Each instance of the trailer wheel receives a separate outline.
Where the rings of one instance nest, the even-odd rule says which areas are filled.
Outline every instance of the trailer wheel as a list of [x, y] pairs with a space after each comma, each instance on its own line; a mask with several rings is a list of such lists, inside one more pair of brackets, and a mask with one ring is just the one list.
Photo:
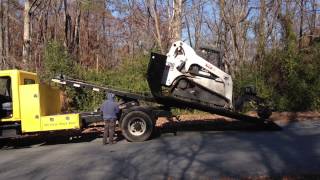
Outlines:
[[259, 107], [257, 111], [259, 117], [265, 119], [267, 119], [272, 115], [272, 111], [268, 108], [264, 107], [263, 108]]
[[154, 128], [154, 124], [152, 118], [146, 113], [142, 111], [132, 111], [125, 115], [121, 122], [121, 127], [123, 136], [129, 141], [134, 142], [141, 142], [146, 140], [149, 139], [152, 133]]

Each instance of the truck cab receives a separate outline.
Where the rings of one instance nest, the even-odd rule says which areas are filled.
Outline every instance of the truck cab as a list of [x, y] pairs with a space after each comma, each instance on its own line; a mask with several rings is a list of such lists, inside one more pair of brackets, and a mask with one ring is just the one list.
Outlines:
[[59, 130], [76, 129], [80, 129], [80, 121], [78, 113], [70, 114], [62, 114], [61, 109], [60, 91], [56, 88], [40, 82], [37, 74], [19, 70], [2, 70], [0, 73], [0, 138], [5, 130], [15, 130], [19, 134], [47, 131]]
[[9, 122], [20, 121], [21, 119], [20, 109], [19, 92], [21, 86], [24, 85], [34, 84], [38, 84], [39, 82], [38, 78], [36, 74], [24, 71], [14, 70], [2, 70], [4, 71], [0, 71], [0, 109], [1, 107], [0, 114], [1, 122]]

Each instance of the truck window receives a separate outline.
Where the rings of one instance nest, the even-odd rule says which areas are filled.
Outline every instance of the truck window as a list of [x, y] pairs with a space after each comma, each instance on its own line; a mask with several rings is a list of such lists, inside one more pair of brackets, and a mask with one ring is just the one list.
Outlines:
[[0, 118], [7, 118], [12, 117], [12, 93], [11, 82], [11, 78], [8, 76], [3, 76], [5, 77], [0, 77]]
[[24, 85], [31, 84], [35, 84], [35, 80], [31, 79], [24, 79]]
[[9, 76], [4, 76], [6, 77], [0, 77], [0, 95], [2, 96], [11, 97], [11, 80]]

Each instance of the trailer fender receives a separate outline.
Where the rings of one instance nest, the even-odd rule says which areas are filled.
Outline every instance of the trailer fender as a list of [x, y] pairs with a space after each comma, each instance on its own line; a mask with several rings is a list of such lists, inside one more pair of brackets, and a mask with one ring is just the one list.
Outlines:
[[146, 113], [154, 122], [155, 124], [157, 114], [155, 113], [153, 108], [146, 106], [140, 106], [136, 105], [138, 106], [133, 106], [128, 108], [122, 109], [121, 112], [119, 120], [120, 123], [127, 114], [133, 111], [140, 111]]

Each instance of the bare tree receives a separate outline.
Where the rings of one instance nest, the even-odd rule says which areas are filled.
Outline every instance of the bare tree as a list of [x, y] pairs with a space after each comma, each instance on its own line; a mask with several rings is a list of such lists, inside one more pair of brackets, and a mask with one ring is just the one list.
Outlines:
[[10, 56], [9, 51], [9, 1], [7, 0], [6, 3], [6, 5], [4, 5], [4, 10], [3, 8], [4, 13], [3, 18], [4, 31], [3, 35], [4, 43], [4, 53], [6, 64], [5, 64], [6, 66], [5, 67], [7, 68], [9, 63], [7, 62], [11, 61], [9, 59]]
[[304, 8], [305, 4], [304, 0], [300, 0], [300, 18], [299, 33], [299, 47], [301, 50], [302, 46], [303, 30], [304, 22], [303, 24], [304, 18]]
[[3, 69], [5, 62], [5, 60], [3, 54], [3, 1], [1, 1], [0, 4], [0, 59], [1, 65], [0, 63], [0, 68]]
[[155, 0], [150, 0], [149, 2], [149, 6], [150, 14], [152, 14], [154, 21], [155, 28], [155, 32], [153, 33], [158, 45], [162, 54], [163, 53], [165, 52], [163, 45], [161, 33], [160, 24], [160, 16], [158, 11], [157, 10], [157, 4]]
[[220, 16], [222, 22], [225, 29], [223, 38], [224, 38], [223, 42], [225, 43], [224, 47], [225, 57], [224, 61], [226, 65], [226, 70], [233, 76], [235, 76], [235, 73], [246, 57], [246, 50], [248, 50], [247, 45], [247, 33], [250, 24], [247, 18], [249, 14], [252, 9], [248, 7], [248, 1], [230, 1], [220, 0], [219, 3], [221, 14], [220, 12]]
[[318, 0], [311, 0], [311, 13], [310, 28], [310, 37], [309, 35], [310, 39], [309, 41], [311, 46], [312, 42], [313, 44], [313, 39], [315, 35], [316, 28], [317, 16], [317, 3], [320, 3], [316, 1]]
[[81, 28], [80, 30], [81, 26], [80, 27], [81, 23], [81, 7], [80, 9], [81, 4], [79, 1], [77, 4], [77, 8], [75, 24], [74, 30], [73, 34], [72, 47], [75, 48], [75, 53], [77, 58], [79, 58], [80, 41], [80, 34]]
[[264, 0], [260, 0], [260, 13], [259, 17], [258, 30], [257, 35], [258, 33], [257, 42], [258, 46], [257, 51], [257, 57], [260, 62], [263, 58], [265, 53], [266, 41], [266, 31], [265, 33], [266, 27], [266, 1]]
[[[218, 0], [130, 0], [126, 1], [108, 0], [46, 0], [2, 0], [0, 10], [0, 60], [2, 68], [5, 63], [7, 67], [18, 65], [23, 68], [41, 70], [43, 66], [44, 51], [48, 41], [62, 42], [70, 56], [81, 66], [91, 69], [101, 70], [105, 68], [111, 68], [119, 64], [122, 59], [133, 59], [141, 54], [148, 54], [150, 50], [156, 48], [165, 54], [173, 41], [188, 38], [191, 46], [196, 49], [201, 45], [207, 45], [221, 49], [224, 53], [222, 64], [224, 71], [236, 76], [242, 64], [248, 63], [261, 66], [253, 62], [260, 62], [271, 49], [285, 48], [286, 32], [284, 28], [290, 25], [293, 33], [300, 38], [293, 41], [307, 47], [309, 41], [311, 44], [318, 35], [318, 0], [261, 0], [257, 1], [241, 0], [234, 1]], [[22, 58], [23, 65], [19, 65]], [[182, 34], [185, 30], [186, 34]]]
[[26, 68], [28, 64], [30, 62], [31, 50], [31, 14], [31, 6], [32, 2], [29, 0], [25, 0], [24, 9], [24, 22], [23, 45], [23, 63]]
[[8, 68], [9, 62], [9, 2], [7, 1], [1, 1], [0, 8], [0, 44], [1, 42], [0, 49], [0, 57], [1, 67], [4, 68]]
[[177, 40], [181, 40], [182, 26], [182, 18], [183, 4], [183, 0], [173, 0], [173, 13], [171, 26], [171, 30], [172, 34], [171, 41], [170, 40], [171, 43], [177, 41]]
[[[190, 29], [192, 27], [193, 31], [194, 43], [194, 48], [197, 49], [199, 49], [198, 48], [202, 34], [203, 19], [204, 15], [204, 1], [202, 0], [192, 0], [191, 3], [191, 9], [188, 10], [188, 15], [186, 12], [185, 15], [187, 21], [188, 17], [187, 19], [187, 16], [191, 18], [188, 18], [191, 19], [191, 25], [187, 25], [190, 26], [192, 26], [191, 27], [186, 27]], [[192, 44], [191, 40], [190, 40], [191, 46]], [[191, 32], [190, 35], [188, 36], [191, 36]], [[190, 37], [189, 39], [191, 39]]]
[[68, 9], [68, 2], [67, 0], [63, 0], [64, 4], [64, 20], [65, 24], [64, 28], [65, 38], [64, 43], [65, 47], [69, 48], [70, 45], [71, 33], [72, 26], [71, 17], [69, 14]]

